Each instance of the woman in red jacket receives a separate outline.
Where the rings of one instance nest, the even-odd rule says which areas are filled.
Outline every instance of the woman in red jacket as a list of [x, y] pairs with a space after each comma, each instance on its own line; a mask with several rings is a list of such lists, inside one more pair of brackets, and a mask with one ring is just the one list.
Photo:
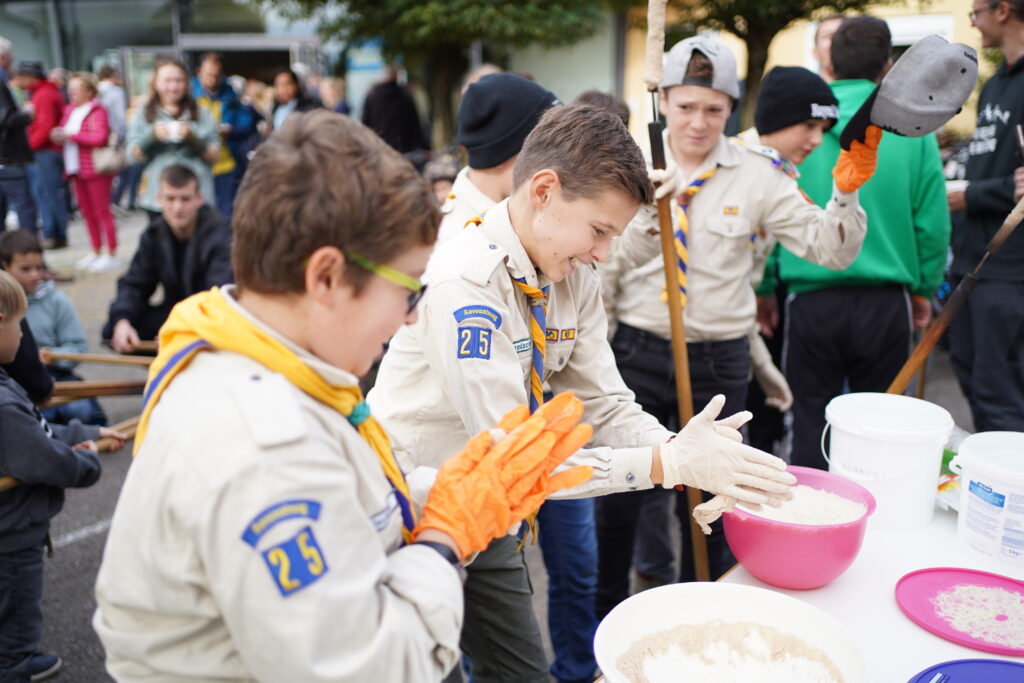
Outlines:
[[[71, 179], [81, 212], [88, 229], [93, 251], [76, 263], [76, 267], [97, 272], [113, 269], [121, 264], [115, 256], [117, 244], [116, 225], [110, 210], [110, 192], [113, 175], [97, 173], [93, 163], [93, 150], [107, 145], [110, 132], [107, 112], [97, 98], [97, 87], [90, 74], [75, 74], [68, 82], [69, 105], [65, 109], [60, 127], [51, 130], [51, 140], [63, 145], [65, 174]], [[103, 255], [102, 248], [105, 240], [108, 253]]]

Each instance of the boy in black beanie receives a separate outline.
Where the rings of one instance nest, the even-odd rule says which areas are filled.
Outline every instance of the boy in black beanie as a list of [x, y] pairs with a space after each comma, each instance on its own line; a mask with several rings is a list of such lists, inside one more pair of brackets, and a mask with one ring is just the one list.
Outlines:
[[477, 217], [511, 194], [512, 168], [525, 139], [548, 108], [561, 103], [555, 95], [534, 82], [513, 74], [488, 74], [468, 87], [457, 112], [457, 142], [468, 151], [468, 164], [458, 174], [442, 211], [444, 216], [438, 238], [439, 244], [456, 235], [470, 219]]
[[[755, 108], [755, 126], [737, 136], [747, 146], [775, 158], [790, 176], [799, 177], [796, 168], [822, 141], [823, 135], [834, 127], [838, 119], [838, 101], [826, 82], [819, 76], [804, 68], [779, 66], [772, 69], [763, 79]], [[752, 330], [748, 339], [751, 349], [751, 362], [755, 370], [755, 380], [749, 384], [747, 407], [755, 415], [750, 424], [749, 437], [752, 445], [770, 452], [777, 450], [785, 436], [783, 414], [792, 404], [792, 395], [787, 382], [778, 368], [781, 364], [781, 336], [775, 337], [775, 330], [781, 326], [780, 301], [784, 299], [784, 293], [774, 291], [776, 261], [774, 240], [767, 239], [754, 242], [754, 267], [752, 271], [752, 283], [757, 289], [765, 271], [764, 262], [771, 272], [770, 283], [765, 289], [758, 289], [757, 310], [758, 329]]]

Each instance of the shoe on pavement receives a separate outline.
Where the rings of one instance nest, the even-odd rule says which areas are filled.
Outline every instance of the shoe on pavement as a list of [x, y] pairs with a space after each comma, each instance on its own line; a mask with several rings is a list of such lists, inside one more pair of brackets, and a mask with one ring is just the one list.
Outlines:
[[41, 245], [43, 248], [48, 250], [53, 249], [59, 249], [66, 248], [68, 244], [66, 238], [60, 239], [45, 237], [41, 241]]
[[63, 663], [60, 657], [50, 654], [37, 653], [31, 656], [29, 666], [29, 671], [31, 676], [30, 681], [39, 681], [48, 679], [54, 676], [61, 670]]
[[122, 262], [117, 258], [109, 254], [102, 254], [96, 258], [89, 268], [89, 271], [97, 273], [113, 270], [121, 266]]
[[75, 262], [74, 267], [75, 269], [84, 270], [89, 270], [98, 258], [100, 258], [100, 254], [94, 252], [90, 252]]

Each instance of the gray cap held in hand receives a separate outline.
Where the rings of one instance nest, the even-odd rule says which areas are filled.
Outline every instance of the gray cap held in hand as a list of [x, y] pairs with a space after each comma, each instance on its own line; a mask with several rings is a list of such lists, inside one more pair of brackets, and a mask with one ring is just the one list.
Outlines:
[[[665, 89], [680, 85], [695, 85], [709, 88], [723, 92], [735, 100], [739, 99], [740, 95], [735, 57], [723, 43], [707, 35], [699, 35], [681, 41], [672, 47], [666, 58], [661, 88]], [[687, 69], [694, 51], [699, 51], [711, 61], [714, 76], [710, 79], [703, 79], [686, 76]]]
[[885, 130], [909, 137], [919, 137], [935, 131], [959, 112], [976, 85], [978, 74], [978, 59], [975, 49], [960, 43], [950, 43], [938, 35], [929, 35], [915, 43], [902, 55], [879, 85], [870, 116], [871, 123]]

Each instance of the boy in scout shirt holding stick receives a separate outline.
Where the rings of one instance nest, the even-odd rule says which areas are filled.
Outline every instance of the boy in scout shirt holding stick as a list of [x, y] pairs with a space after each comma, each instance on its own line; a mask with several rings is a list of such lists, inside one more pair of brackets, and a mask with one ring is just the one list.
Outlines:
[[[543, 383], [555, 391], [571, 388], [585, 405], [585, 418], [595, 428], [592, 446], [573, 455], [568, 462], [592, 467], [593, 478], [563, 495], [577, 497], [684, 484], [762, 504], [783, 497], [794, 479], [784, 471], [783, 461], [741, 444], [737, 429], [748, 417], [743, 413], [715, 423], [724, 401], [718, 396], [675, 437], [639, 408], [618, 374], [606, 337], [607, 321], [592, 263], [605, 259], [613, 236], [621, 235], [640, 207], [654, 198], [641, 152], [616, 115], [583, 105], [549, 109], [526, 140], [514, 166], [511, 197], [488, 210], [480, 225], [468, 228], [436, 250], [424, 279], [429, 285], [418, 322], [400, 331], [390, 344], [368, 402], [394, 438], [397, 453], [404, 466], [438, 466], [457, 452], [459, 440], [518, 402], [528, 401], [532, 410], [544, 405]], [[466, 586], [466, 618], [461, 645], [470, 658], [475, 681], [548, 681], [549, 677], [538, 628], [531, 608], [529, 580], [516, 536], [497, 539], [470, 566]]]
[[[725, 125], [739, 97], [735, 60], [724, 44], [708, 36], [698, 36], [677, 43], [667, 56], [658, 104], [667, 122], [664, 138], [669, 168], [649, 173], [659, 185], [655, 195], [674, 197], [673, 219], [694, 403], [698, 405], [721, 393], [732, 410], [744, 408], [751, 367], [749, 338], [755, 319], [755, 297], [751, 285], [753, 257], [758, 239], [774, 238], [808, 258], [832, 268], [843, 268], [855, 259], [866, 232], [866, 218], [857, 201], [857, 189], [874, 170], [873, 151], [882, 132], [876, 128], [837, 164], [837, 184], [825, 210], [807, 200], [778, 157], [757, 148], [747, 148], [724, 136]], [[620, 281], [616, 301], [618, 328], [613, 346], [621, 370], [645, 407], [673, 427], [677, 412], [669, 315], [664, 301], [665, 273], [657, 237], [648, 239], [649, 251], [615, 249], [604, 278]], [[599, 567], [597, 613], [600, 618], [628, 595], [628, 581], [639, 505], [633, 496], [610, 496], [597, 500]], [[715, 525], [707, 542], [712, 577], [717, 578], [734, 563], [719, 525]], [[694, 579], [685, 497], [676, 500], [683, 536], [680, 579]], [[642, 211], [630, 229], [657, 235], [657, 218], [651, 211]]]

